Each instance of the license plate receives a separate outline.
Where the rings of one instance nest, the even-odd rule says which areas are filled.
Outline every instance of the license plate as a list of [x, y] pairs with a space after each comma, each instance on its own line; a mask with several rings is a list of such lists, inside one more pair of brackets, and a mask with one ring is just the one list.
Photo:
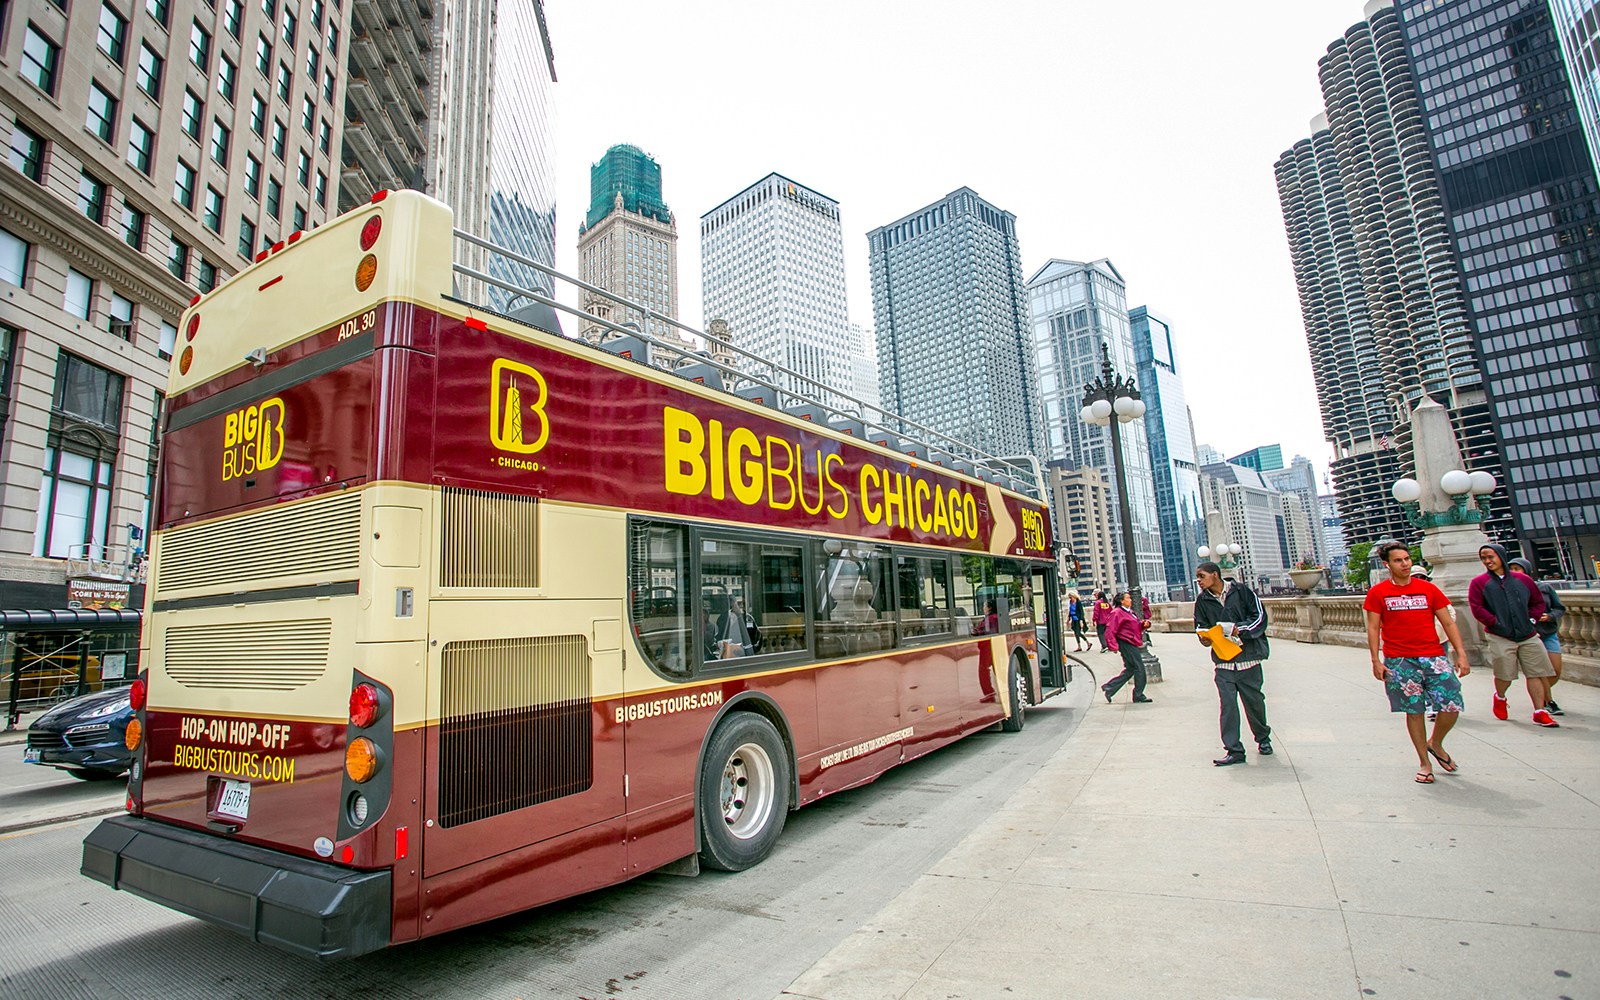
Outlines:
[[251, 785], [246, 781], [225, 780], [215, 811], [218, 815], [240, 820], [248, 819]]
[[26, 763], [41, 763], [41, 752], [39, 748], [30, 748], [24, 748], [23, 761]]

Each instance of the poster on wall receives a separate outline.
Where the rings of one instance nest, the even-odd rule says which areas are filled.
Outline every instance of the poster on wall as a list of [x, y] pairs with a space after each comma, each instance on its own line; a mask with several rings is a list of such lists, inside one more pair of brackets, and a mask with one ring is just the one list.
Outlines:
[[78, 610], [119, 610], [127, 606], [131, 592], [131, 583], [85, 579], [73, 579], [67, 583], [67, 608]]

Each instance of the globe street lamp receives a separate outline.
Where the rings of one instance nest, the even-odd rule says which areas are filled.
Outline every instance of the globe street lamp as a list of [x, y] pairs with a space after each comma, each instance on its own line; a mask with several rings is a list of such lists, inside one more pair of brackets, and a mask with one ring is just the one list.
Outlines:
[[[1099, 377], [1085, 386], [1080, 418], [1092, 425], [1108, 427], [1118, 498], [1126, 577], [1135, 613], [1142, 617], [1142, 593], [1138, 571], [1126, 470], [1122, 449], [1122, 436], [1118, 425], [1142, 418], [1146, 408], [1131, 376], [1125, 378], [1114, 372], [1109, 359], [1109, 345], [1102, 341], [1102, 361]], [[1141, 652], [1149, 680], [1161, 680], [1159, 660], [1150, 653], [1147, 641]]]
[[1202, 561], [1214, 560], [1225, 575], [1238, 567], [1243, 550], [1242, 546], [1225, 543], [1220, 543], [1215, 546], [1201, 545], [1196, 552]]
[[[1420, 483], [1410, 478], [1399, 479], [1392, 485], [1392, 495], [1401, 505], [1409, 522], [1413, 527], [1424, 530], [1446, 526], [1457, 526], [1481, 523], [1489, 511], [1487, 497], [1498, 486], [1495, 477], [1488, 472], [1480, 470], [1469, 473], [1460, 469], [1451, 469], [1439, 477], [1439, 489], [1450, 498], [1450, 506], [1441, 510], [1423, 512], [1421, 504], [1423, 489]], [[1473, 497], [1474, 505], [1472, 509], [1468, 508], [1468, 496]]]

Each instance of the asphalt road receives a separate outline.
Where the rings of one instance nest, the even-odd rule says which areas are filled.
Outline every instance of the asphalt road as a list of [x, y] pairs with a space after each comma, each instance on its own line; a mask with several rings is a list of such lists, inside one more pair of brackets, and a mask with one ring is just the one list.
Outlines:
[[[1081, 670], [1069, 693], [1030, 711], [1027, 728], [1017, 735], [986, 731], [891, 772], [868, 787], [832, 796], [791, 816], [775, 854], [757, 868], [739, 874], [705, 873], [695, 879], [658, 875], [434, 939], [345, 962], [318, 964], [273, 951], [78, 875], [80, 841], [98, 820], [83, 819], [0, 834], [0, 996], [11, 998], [219, 998], [533, 997], [772, 998], [921, 875], [1045, 764], [1081, 721], [1093, 680]], [[116, 789], [87, 787], [66, 775], [27, 789], [31, 802], [57, 794], [65, 816]], [[6, 780], [12, 754], [20, 760], [20, 747], [0, 746], [0, 784]]]

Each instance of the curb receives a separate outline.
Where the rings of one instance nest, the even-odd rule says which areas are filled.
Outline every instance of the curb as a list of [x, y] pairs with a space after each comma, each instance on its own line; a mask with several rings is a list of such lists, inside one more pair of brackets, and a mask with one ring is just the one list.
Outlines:
[[115, 807], [87, 811], [64, 816], [49, 817], [7, 826], [0, 826], [0, 836], [58, 824], [70, 823], [84, 819], [111, 815], [124, 812], [126, 807], [119, 805]]

